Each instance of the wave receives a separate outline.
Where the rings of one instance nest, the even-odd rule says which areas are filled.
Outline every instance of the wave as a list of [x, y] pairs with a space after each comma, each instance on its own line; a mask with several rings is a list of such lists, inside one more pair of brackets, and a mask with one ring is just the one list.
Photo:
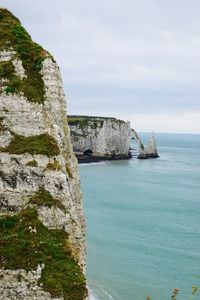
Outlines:
[[89, 300], [101, 300], [94, 294], [90, 293], [90, 297]]
[[105, 162], [93, 162], [91, 163], [83, 163], [79, 164], [79, 167], [84, 166], [98, 165], [104, 165], [107, 163]]
[[89, 289], [89, 300], [106, 300], [104, 299], [109, 300], [116, 300], [116, 298], [115, 298], [107, 291], [106, 291], [104, 287], [99, 284], [96, 284], [99, 291], [103, 298], [102, 299], [98, 298], [100, 297], [96, 295], [93, 290]]
[[90, 297], [89, 295], [89, 300], [100, 300], [96, 294], [90, 289], [89, 288], [89, 293]]

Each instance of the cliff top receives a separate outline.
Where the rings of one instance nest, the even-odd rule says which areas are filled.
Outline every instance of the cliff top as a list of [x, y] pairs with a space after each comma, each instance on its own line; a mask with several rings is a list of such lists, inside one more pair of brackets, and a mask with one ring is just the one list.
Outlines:
[[118, 118], [109, 117], [93, 116], [76, 115], [72, 115], [68, 116], [68, 124], [70, 125], [74, 125], [78, 124], [87, 125], [89, 121], [92, 122], [96, 122], [100, 121], [101, 122], [105, 120], [111, 120], [117, 122], [125, 123], [125, 121], [117, 119]]
[[6, 94], [13, 93], [23, 93], [27, 100], [34, 102], [42, 103], [44, 100], [44, 84], [40, 72], [42, 68], [42, 63], [44, 59], [51, 55], [46, 51], [39, 45], [32, 41], [31, 36], [27, 32], [22, 26], [19, 20], [10, 12], [6, 9], [0, 8], [0, 53], [2, 57], [7, 51], [11, 53], [13, 59], [21, 62], [26, 74], [23, 79], [18, 76], [15, 71], [14, 66], [11, 61], [12, 60], [2, 59], [0, 61], [0, 77], [7, 80], [3, 90]]

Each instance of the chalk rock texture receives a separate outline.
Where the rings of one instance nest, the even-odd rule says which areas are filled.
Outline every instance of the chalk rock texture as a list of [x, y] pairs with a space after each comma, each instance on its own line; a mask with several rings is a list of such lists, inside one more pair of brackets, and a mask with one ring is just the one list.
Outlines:
[[85, 276], [85, 220], [83, 212], [81, 190], [76, 158], [73, 154], [66, 114], [66, 105], [59, 68], [52, 56], [40, 46], [34, 43], [17, 18], [5, 9], [0, 9], [0, 299], [8, 300], [29, 299], [86, 299], [88, 295]]
[[139, 152], [138, 159], [144, 159], [153, 158], [157, 158], [159, 157], [157, 149], [156, 141], [153, 132], [150, 138], [149, 142], [146, 147], [142, 145], [140, 146], [139, 147]]
[[129, 158], [129, 153], [130, 143], [132, 134], [131, 133], [130, 122], [126, 122], [113, 118], [96, 117], [80, 116], [70, 116], [68, 119], [70, 129], [74, 153], [78, 155], [87, 154], [87, 153], [97, 157]]
[[155, 137], [153, 133], [152, 134], [150, 138], [149, 142], [147, 146], [144, 145], [141, 139], [137, 133], [134, 129], [131, 130], [132, 134], [132, 138], [135, 140], [139, 147], [139, 150], [138, 159], [142, 159], [157, 158], [159, 157], [158, 153], [157, 148]]

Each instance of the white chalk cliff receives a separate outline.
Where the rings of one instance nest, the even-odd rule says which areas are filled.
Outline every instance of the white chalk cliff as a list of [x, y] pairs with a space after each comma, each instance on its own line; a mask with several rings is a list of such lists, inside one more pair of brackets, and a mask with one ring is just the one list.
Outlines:
[[71, 135], [74, 152], [78, 155], [81, 155], [85, 153], [89, 153], [97, 157], [102, 157], [129, 158], [129, 153], [130, 143], [132, 134], [131, 133], [130, 122], [126, 122], [113, 118], [96, 117], [82, 116], [70, 116], [68, 119]]
[[29, 35], [21, 25], [18, 19], [5, 9], [0, 9], [0, 299], [9, 300], [33, 299], [38, 300], [49, 299], [64, 299], [79, 300], [87, 298], [87, 291], [85, 275], [85, 221], [83, 211], [77, 162], [72, 150], [69, 128], [67, 124], [65, 100], [59, 68], [51, 55], [38, 45], [34, 43]]

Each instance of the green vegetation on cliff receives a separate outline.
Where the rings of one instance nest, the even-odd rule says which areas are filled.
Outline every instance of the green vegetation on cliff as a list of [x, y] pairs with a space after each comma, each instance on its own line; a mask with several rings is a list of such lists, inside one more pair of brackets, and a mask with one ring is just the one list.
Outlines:
[[25, 165], [32, 167], [37, 167], [38, 165], [36, 160], [32, 160], [30, 161]]
[[46, 167], [45, 170], [45, 171], [49, 170], [50, 171], [58, 171], [62, 170], [62, 168], [59, 162], [58, 162], [55, 158], [53, 162], [49, 162]]
[[24, 96], [30, 101], [34, 102], [43, 103], [44, 99], [45, 92], [44, 85], [40, 71], [42, 67], [42, 61], [48, 56], [50, 56], [42, 47], [32, 41], [31, 36], [27, 32], [21, 25], [20, 21], [11, 13], [5, 9], [0, 9], [0, 51], [7, 50], [16, 51], [16, 54], [14, 58], [20, 59], [22, 62], [27, 77], [21, 79], [16, 75], [14, 71], [14, 67], [11, 61], [5, 62], [0, 62], [0, 77], [8, 80], [9, 81], [4, 83], [6, 93], [24, 93]]
[[55, 140], [50, 136], [47, 133], [39, 135], [31, 136], [27, 137], [19, 135], [15, 133], [11, 133], [15, 136], [14, 137], [6, 148], [0, 148], [0, 151], [5, 152], [7, 152], [11, 154], [20, 154], [29, 153], [33, 155], [36, 154], [40, 154], [50, 156], [48, 157], [54, 156], [59, 154], [59, 148]]
[[84, 129], [84, 127], [90, 126], [94, 129], [98, 126], [102, 127], [103, 123], [103, 120], [99, 118], [95, 118], [84, 116], [86, 117], [80, 116], [68, 116], [68, 124], [72, 126], [74, 125], [77, 126], [77, 124], [80, 128]]
[[118, 123], [126, 123], [122, 120], [116, 119], [117, 118], [108, 117], [90, 116], [74, 115], [70, 115], [72, 116], [68, 116], [68, 122], [69, 126], [78, 126], [83, 129], [85, 129], [83, 128], [89, 126], [93, 129], [95, 129], [99, 126], [102, 127], [104, 121], [110, 121], [108, 120]]
[[3, 119], [4, 118], [0, 117], [0, 132], [6, 131], [6, 129], [3, 124]]
[[29, 202], [30, 204], [34, 204], [38, 206], [45, 206], [50, 207], [54, 206], [59, 208], [65, 212], [66, 212], [66, 208], [65, 207], [59, 200], [55, 199], [51, 196], [50, 192], [46, 191], [43, 187], [40, 187], [40, 188], [35, 195], [32, 196]]
[[44, 268], [41, 275], [38, 285], [42, 284], [42, 289], [51, 293], [52, 296], [56, 297], [63, 296], [65, 300], [79, 300], [83, 299], [87, 296], [86, 281], [81, 269], [71, 254], [71, 249], [67, 233], [61, 230], [51, 230], [44, 226], [40, 220], [38, 219], [37, 210], [33, 208], [26, 208], [17, 215], [4, 217], [0, 219], [0, 268], [11, 269], [15, 270], [20, 269], [24, 269], [28, 271], [36, 269], [38, 265], [44, 264]]

